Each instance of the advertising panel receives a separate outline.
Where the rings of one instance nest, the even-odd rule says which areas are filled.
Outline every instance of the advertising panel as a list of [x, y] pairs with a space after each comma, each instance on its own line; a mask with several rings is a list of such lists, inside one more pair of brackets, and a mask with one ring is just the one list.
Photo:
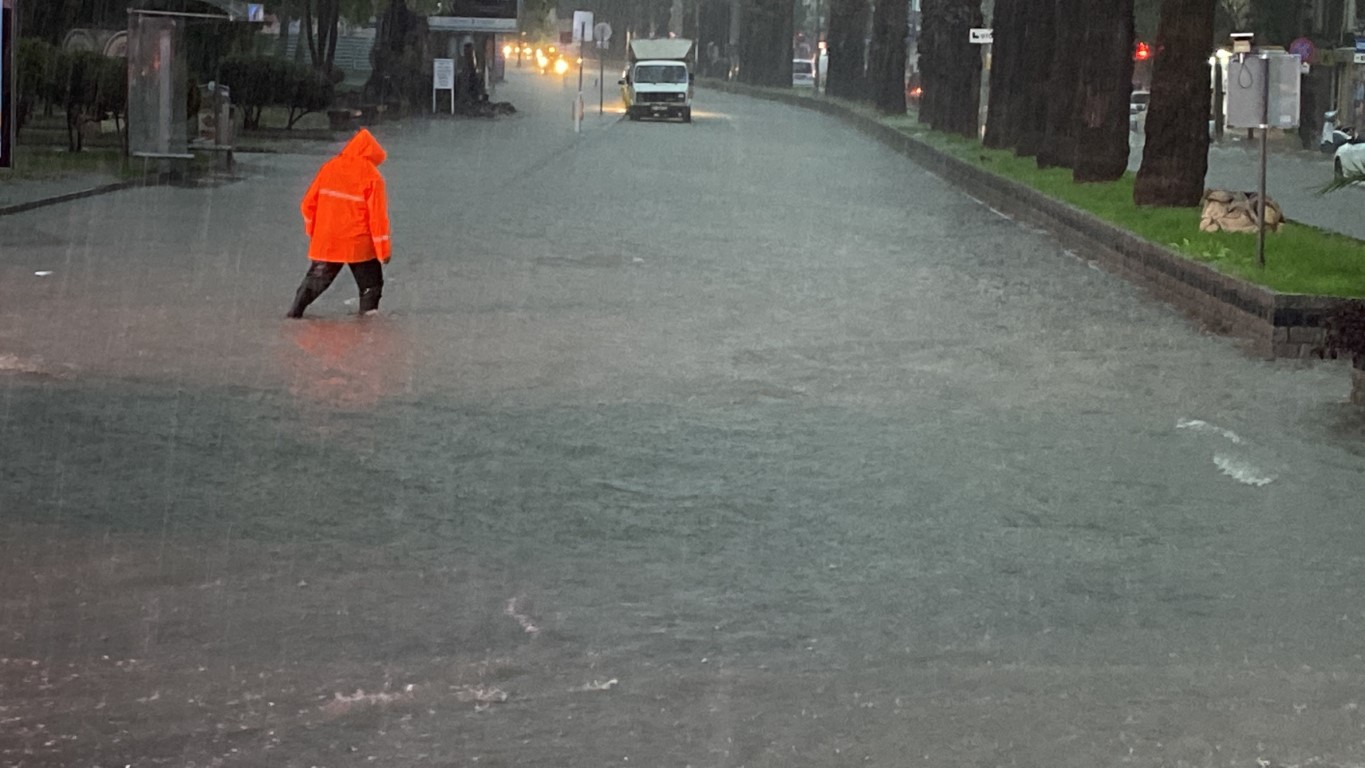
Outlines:
[[14, 67], [16, 39], [14, 34], [17, 15], [15, 11], [15, 0], [0, 0], [0, 168], [13, 168], [13, 152], [16, 129], [15, 97], [14, 88], [16, 84]]

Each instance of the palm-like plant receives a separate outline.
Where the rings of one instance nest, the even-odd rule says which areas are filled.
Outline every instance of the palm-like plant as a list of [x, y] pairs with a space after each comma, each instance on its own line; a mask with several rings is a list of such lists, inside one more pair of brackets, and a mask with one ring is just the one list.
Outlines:
[[1333, 179], [1318, 190], [1319, 195], [1326, 194], [1359, 184], [1365, 184], [1365, 171], [1345, 170], [1338, 167], [1334, 172]]

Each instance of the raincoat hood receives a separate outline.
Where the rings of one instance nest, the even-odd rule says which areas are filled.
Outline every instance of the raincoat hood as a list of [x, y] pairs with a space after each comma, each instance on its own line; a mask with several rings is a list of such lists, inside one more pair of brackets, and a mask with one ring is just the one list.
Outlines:
[[350, 141], [341, 152], [341, 156], [364, 159], [376, 166], [382, 165], [386, 158], [386, 152], [372, 134], [366, 129], [362, 128]]

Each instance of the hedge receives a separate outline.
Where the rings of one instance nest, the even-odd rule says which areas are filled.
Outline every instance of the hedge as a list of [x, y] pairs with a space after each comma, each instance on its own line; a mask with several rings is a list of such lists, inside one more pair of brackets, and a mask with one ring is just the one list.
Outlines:
[[266, 107], [284, 107], [290, 111], [286, 128], [292, 128], [304, 115], [326, 109], [332, 104], [335, 94], [335, 86], [331, 79], [306, 65], [275, 57], [250, 55], [229, 57], [222, 62], [220, 72], [222, 82], [230, 88], [232, 101], [243, 110], [245, 129], [260, 129], [262, 114]]

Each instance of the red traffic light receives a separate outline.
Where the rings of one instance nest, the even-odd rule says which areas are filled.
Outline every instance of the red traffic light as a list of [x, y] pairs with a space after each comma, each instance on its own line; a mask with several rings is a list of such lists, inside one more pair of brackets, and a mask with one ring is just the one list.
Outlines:
[[1134, 56], [1133, 54], [1134, 61], [1146, 61], [1150, 59], [1152, 55], [1150, 46], [1144, 42], [1137, 42], [1135, 47]]

